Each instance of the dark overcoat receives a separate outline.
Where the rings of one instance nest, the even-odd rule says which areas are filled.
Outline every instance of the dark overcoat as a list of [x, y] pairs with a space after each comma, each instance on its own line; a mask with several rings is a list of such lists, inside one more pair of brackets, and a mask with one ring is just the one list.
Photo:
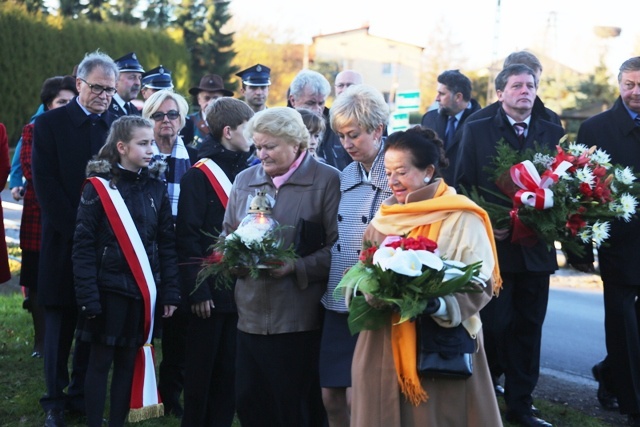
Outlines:
[[[632, 167], [634, 173], [640, 172], [640, 128], [636, 125], [619, 97], [611, 109], [594, 116], [587, 120], [580, 126], [576, 142], [589, 146], [596, 146], [606, 151], [611, 157], [611, 163]], [[610, 237], [599, 249], [599, 257], [607, 261], [600, 264], [602, 274], [611, 280], [627, 285], [640, 286], [637, 274], [636, 265], [640, 251], [640, 220], [637, 216], [630, 221], [617, 220], [611, 221]]]
[[75, 307], [75, 301], [71, 253], [78, 206], [87, 163], [97, 153], [104, 143], [114, 117], [107, 111], [94, 123], [85, 115], [76, 98], [63, 107], [48, 111], [37, 118], [35, 122], [32, 161], [32, 170], [34, 186], [42, 214], [42, 242], [38, 289], [39, 302], [46, 306], [64, 306]]
[[[502, 139], [516, 149], [520, 149], [520, 145], [513, 129], [509, 123], [501, 107], [494, 116], [472, 122], [468, 120], [465, 124], [456, 162], [455, 174], [458, 185], [470, 191], [473, 186], [500, 194], [499, 189], [485, 167], [491, 165], [492, 158], [496, 156], [496, 143]], [[530, 272], [551, 273], [557, 269], [555, 250], [550, 250], [545, 243], [541, 241], [530, 247], [511, 243], [510, 238], [502, 241], [496, 241], [499, 263], [502, 272], [511, 273]], [[534, 148], [534, 141], [543, 146], [554, 148], [565, 133], [562, 127], [542, 119], [533, 113], [529, 126], [529, 130], [524, 145], [521, 149]], [[480, 191], [487, 201], [510, 206], [510, 204], [486, 192]]]

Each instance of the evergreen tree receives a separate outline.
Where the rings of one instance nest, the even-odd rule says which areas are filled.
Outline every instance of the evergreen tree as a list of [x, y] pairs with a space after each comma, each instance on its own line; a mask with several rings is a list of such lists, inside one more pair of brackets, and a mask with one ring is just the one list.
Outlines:
[[223, 33], [222, 29], [230, 17], [228, 10], [228, 2], [216, 2], [197, 0], [184, 0], [182, 4], [183, 10], [177, 21], [178, 25], [182, 27], [184, 34], [184, 41], [191, 54], [191, 63], [190, 72], [192, 82], [198, 82], [203, 75], [210, 73], [218, 74], [229, 84], [230, 79], [240, 68], [230, 65], [236, 53], [232, 48], [233, 42], [233, 33]]
[[169, 0], [149, 0], [147, 8], [143, 11], [143, 19], [146, 23], [148, 27], [151, 27], [164, 29], [170, 26], [174, 20], [174, 12], [176, 8], [174, 3]]
[[89, 21], [98, 22], [104, 22], [107, 18], [107, 11], [105, 7], [106, 0], [89, 0], [88, 4], [83, 12]]
[[129, 25], [136, 25], [140, 23], [140, 18], [134, 16], [133, 12], [138, 6], [138, 0], [115, 0], [110, 3], [109, 20], [123, 23]]
[[82, 12], [83, 6], [81, 5], [79, 0], [59, 0], [59, 14], [64, 17], [75, 18]]

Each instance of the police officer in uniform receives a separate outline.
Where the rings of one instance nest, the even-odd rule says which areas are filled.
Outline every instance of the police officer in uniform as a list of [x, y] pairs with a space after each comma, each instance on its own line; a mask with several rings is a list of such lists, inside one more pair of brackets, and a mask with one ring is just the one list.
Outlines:
[[236, 76], [240, 77], [242, 84], [241, 92], [244, 98], [244, 100], [256, 113], [267, 108], [266, 103], [271, 83], [270, 78], [270, 68], [260, 64], [257, 64], [253, 66], [237, 73]]
[[131, 101], [137, 97], [141, 87], [141, 80], [144, 69], [138, 61], [136, 54], [131, 52], [114, 61], [118, 67], [119, 71], [119, 76], [116, 85], [117, 92], [113, 97], [108, 110], [117, 117], [128, 115], [141, 115], [141, 113]]
[[160, 90], [167, 89], [171, 91], [174, 87], [172, 80], [171, 71], [161, 65], [158, 66], [152, 69], [142, 75], [141, 88], [141, 95], [145, 101], [154, 93]]

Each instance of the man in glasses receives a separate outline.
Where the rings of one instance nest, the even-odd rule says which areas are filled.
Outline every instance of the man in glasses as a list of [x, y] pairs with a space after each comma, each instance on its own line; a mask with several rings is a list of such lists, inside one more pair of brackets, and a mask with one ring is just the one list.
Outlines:
[[39, 302], [44, 306], [45, 314], [44, 371], [46, 392], [39, 402], [46, 413], [45, 427], [65, 426], [64, 413], [65, 409], [83, 413], [85, 406], [84, 392], [85, 374], [89, 356], [89, 344], [78, 340], [74, 348], [71, 378], [69, 383], [68, 361], [78, 317], [82, 315], [82, 306], [79, 314], [76, 304], [71, 258], [75, 221], [87, 162], [97, 153], [104, 143], [111, 124], [116, 118], [107, 110], [116, 91], [115, 87], [118, 76], [118, 68], [112, 59], [104, 53], [98, 51], [85, 55], [78, 68], [76, 85], [79, 95], [63, 107], [47, 111], [36, 119], [33, 139], [32, 170], [35, 192], [41, 207], [42, 217], [42, 244], [39, 268]]
[[144, 70], [139, 62], [135, 53], [131, 52], [115, 60], [119, 70], [119, 74], [116, 86], [117, 90], [112, 99], [109, 109], [117, 118], [126, 115], [141, 115], [141, 113], [131, 101], [136, 99], [141, 89], [141, 81]]

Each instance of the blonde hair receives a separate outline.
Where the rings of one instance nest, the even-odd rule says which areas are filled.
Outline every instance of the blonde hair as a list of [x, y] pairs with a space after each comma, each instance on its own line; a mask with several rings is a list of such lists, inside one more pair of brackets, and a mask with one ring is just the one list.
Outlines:
[[181, 95], [169, 90], [163, 89], [153, 94], [145, 101], [142, 113], [143, 117], [150, 119], [151, 115], [158, 111], [163, 102], [168, 99], [172, 99], [176, 103], [180, 117], [180, 130], [185, 126], [186, 120], [186, 116], [189, 110], [189, 105], [185, 98]]
[[380, 125], [387, 125], [389, 117], [389, 107], [380, 92], [376, 89], [370, 86], [362, 84], [351, 86], [340, 95], [334, 102], [330, 110], [330, 122], [331, 128], [335, 131], [345, 126], [354, 124], [359, 126], [367, 132], [371, 133]]
[[263, 110], [255, 114], [248, 122], [243, 134], [250, 140], [253, 140], [253, 133], [263, 133], [274, 137], [283, 139], [292, 145], [297, 145], [302, 150], [306, 150], [309, 144], [310, 134], [305, 125], [299, 112], [292, 108], [286, 107], [277, 107]]

